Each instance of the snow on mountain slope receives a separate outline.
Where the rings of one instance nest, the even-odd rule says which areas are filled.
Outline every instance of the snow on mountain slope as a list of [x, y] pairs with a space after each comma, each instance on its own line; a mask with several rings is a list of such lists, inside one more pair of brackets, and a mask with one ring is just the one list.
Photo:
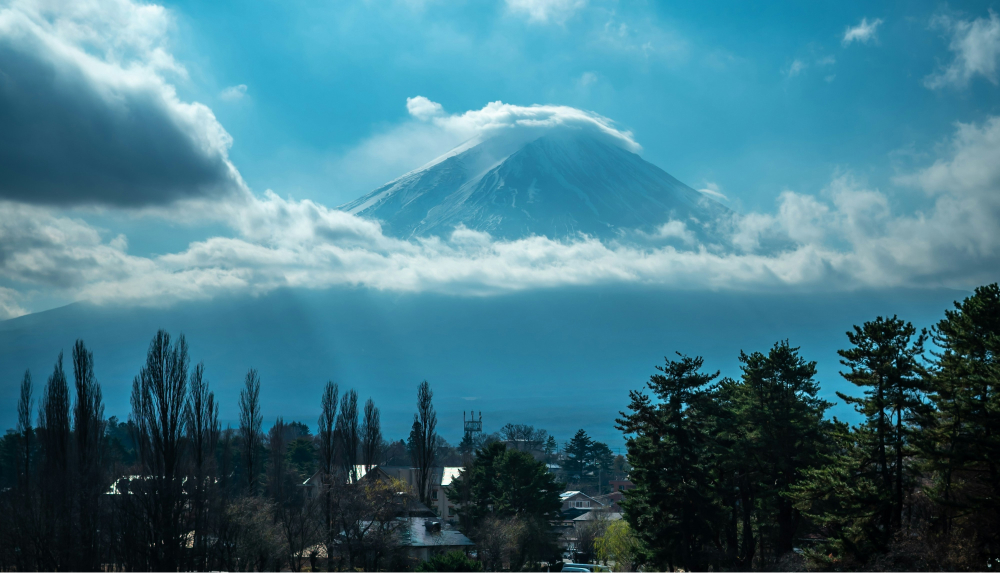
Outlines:
[[340, 208], [368, 218], [381, 220], [385, 233], [405, 238], [449, 234], [460, 225], [508, 240], [539, 234], [555, 238], [582, 233], [600, 238], [613, 238], [634, 230], [651, 233], [669, 220], [680, 220], [696, 237], [710, 234], [714, 222], [730, 212], [726, 207], [687, 186], [654, 165], [598, 135], [582, 130], [563, 129], [528, 138], [498, 137], [472, 141]]

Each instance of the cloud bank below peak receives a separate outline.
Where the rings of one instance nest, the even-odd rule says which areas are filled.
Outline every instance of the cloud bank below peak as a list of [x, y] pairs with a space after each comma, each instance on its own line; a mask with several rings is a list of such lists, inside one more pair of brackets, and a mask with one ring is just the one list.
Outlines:
[[272, 192], [229, 205], [227, 222], [234, 233], [193, 242], [179, 252], [144, 257], [128, 254], [126, 237], [103, 240], [97, 230], [83, 221], [56, 214], [43, 207], [0, 201], [0, 302], [0, 311], [11, 317], [30, 308], [30, 292], [42, 291], [101, 304], [158, 306], [237, 293], [261, 294], [284, 287], [318, 289], [349, 285], [397, 292], [430, 292], [466, 296], [485, 296], [534, 289], [593, 285], [644, 284], [668, 289], [750, 291], [786, 289], [810, 292], [898, 287], [943, 287], [967, 289], [1000, 279], [1000, 167], [992, 160], [1000, 151], [1000, 117], [982, 123], [959, 125], [944, 154], [930, 165], [898, 178], [901, 185], [925, 190], [934, 201], [928, 209], [910, 213], [895, 211], [890, 195], [863, 185], [848, 174], [839, 174], [817, 195], [785, 191], [778, 197], [774, 211], [737, 214], [722, 222], [727, 230], [722, 241], [710, 244], [697, 241], [684, 221], [670, 221], [645, 243], [598, 240], [587, 235], [561, 240], [538, 236], [509, 241], [460, 227], [448, 236], [407, 241], [384, 235], [379, 223], [313, 202], [282, 198]]

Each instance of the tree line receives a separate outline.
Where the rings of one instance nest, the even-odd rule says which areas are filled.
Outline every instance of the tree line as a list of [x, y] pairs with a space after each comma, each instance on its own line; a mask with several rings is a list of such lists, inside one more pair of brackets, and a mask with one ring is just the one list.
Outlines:
[[[321, 409], [316, 436], [304, 424], [277, 419], [265, 433], [260, 403], [261, 376], [250, 368], [239, 397], [239, 426], [221, 428], [218, 403], [207, 382], [203, 363], [191, 367], [187, 342], [161, 330], [152, 338], [144, 364], [132, 383], [129, 420], [105, 419], [101, 388], [94, 374], [94, 357], [81, 339], [73, 345], [70, 373], [66, 373], [61, 352], [38, 398], [30, 371], [23, 374], [17, 406], [17, 427], [0, 440], [0, 530], [0, 570], [248, 570], [340, 568], [372, 570], [411, 567], [399, 544], [400, 516], [406, 514], [410, 496], [427, 502], [426, 481], [439, 444], [431, 390], [426, 380], [418, 387], [418, 410], [408, 442], [390, 443], [383, 439], [379, 410], [370, 398], [361, 406], [355, 389], [340, 393], [337, 383], [327, 383], [320, 397]], [[415, 492], [394, 480], [360, 480], [360, 475], [386, 461], [415, 466], [422, 480]]]
[[[610, 448], [579, 431], [561, 456], [554, 436], [526, 424], [504, 424], [497, 433], [468, 436], [454, 449], [439, 434], [430, 383], [419, 383], [411, 430], [405, 440], [389, 441], [382, 435], [380, 411], [370, 398], [361, 406], [356, 390], [343, 391], [329, 381], [319, 395], [320, 413], [314, 435], [306, 424], [278, 419], [265, 432], [260, 400], [261, 377], [254, 368], [247, 371], [238, 400], [238, 427], [221, 427], [218, 401], [206, 377], [204, 364], [191, 365], [186, 340], [161, 330], [151, 340], [143, 366], [132, 382], [129, 418], [105, 417], [102, 390], [94, 372], [94, 356], [81, 339], [74, 344], [68, 373], [61, 353], [39, 393], [29, 371], [20, 384], [17, 426], [0, 439], [0, 511], [10, 518], [0, 521], [0, 570], [350, 570], [411, 569], [417, 565], [401, 545], [405, 517], [415, 500], [432, 507], [430, 477], [435, 466], [464, 466], [466, 470], [445, 494], [460, 502], [459, 527], [480, 546], [475, 560], [449, 555], [450, 563], [479, 569], [514, 568], [559, 559], [558, 539], [550, 521], [558, 516], [563, 485], [554, 476], [563, 462], [576, 487], [599, 489], [603, 475], [592, 470], [625, 464], [622, 455], [608, 463]], [[361, 480], [377, 465], [412, 466], [416, 477], [414, 487], [398, 480]], [[491, 483], [499, 475], [504, 485]]]
[[[579, 430], [560, 453], [553, 436], [527, 425], [506, 424], [497, 434], [471, 436], [453, 449], [438, 435], [431, 385], [421, 382], [408, 439], [385, 441], [378, 407], [331, 382], [323, 388], [315, 436], [305, 424], [278, 419], [264, 432], [258, 372], [249, 369], [239, 396], [239, 427], [221, 428], [218, 404], [201, 363], [191, 368], [185, 339], [158, 332], [132, 385], [129, 419], [106, 418], [92, 353], [81, 340], [74, 343], [69, 373], [60, 354], [37, 400], [30, 371], [21, 381], [17, 425], [0, 443], [0, 570], [133, 570], [408, 569], [416, 566], [401, 545], [403, 520], [413, 499], [429, 504], [431, 468], [447, 464], [465, 467], [445, 493], [457, 505], [459, 528], [476, 542], [475, 561], [463, 555], [442, 555], [420, 566], [423, 570], [532, 568], [560, 560], [560, 492], [572, 485], [599, 495], [608, 477], [628, 477], [635, 485], [622, 500], [623, 520], [596, 519], [575, 531], [580, 548], [620, 569], [745, 570], [954, 570], [1000, 567], [1000, 287], [994, 284], [976, 289], [927, 332], [897, 317], [878, 317], [848, 331], [840, 375], [857, 389], [837, 395], [858, 412], [860, 422], [852, 425], [826, 415], [832, 404], [820, 397], [815, 365], [785, 339], [763, 352], [740, 353], [741, 376], [723, 379], [698, 357], [667, 359], [641, 391], [630, 392], [630, 406], [615, 423], [627, 439], [627, 461]], [[415, 488], [396, 481], [359, 479], [375, 465], [406, 465], [415, 469]]]
[[879, 317], [847, 332], [847, 347], [839, 351], [844, 377], [857, 391], [836, 394], [860, 414], [861, 423], [852, 425], [824, 415], [832, 403], [819, 398], [815, 364], [784, 340], [764, 352], [740, 353], [741, 377], [725, 378], [705, 369], [703, 358], [680, 355], [660, 366], [643, 391], [632, 391], [630, 405], [616, 423], [626, 436], [631, 480], [635, 485], [622, 502], [629, 540], [624, 543], [646, 567], [675, 570], [981, 570], [1000, 566], [1000, 287], [991, 283], [957, 304], [928, 332], [896, 317]]

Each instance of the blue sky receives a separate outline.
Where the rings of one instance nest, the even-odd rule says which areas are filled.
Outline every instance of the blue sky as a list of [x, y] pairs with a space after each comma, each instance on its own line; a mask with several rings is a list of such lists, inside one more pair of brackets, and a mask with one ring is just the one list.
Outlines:
[[[658, 3], [587, 0], [260, 2], [145, 2], [138, 0], [83, 0], [66, 5], [35, 0], [15, 0], [0, 7], [0, 119], [6, 127], [0, 143], [0, 320], [81, 300], [104, 304], [162, 305], [287, 287], [317, 289], [346, 285], [394, 291], [484, 295], [574, 285], [637, 283], [670, 289], [827, 291], [866, 288], [970, 288], [996, 279], [1000, 261], [1000, 19], [989, 2], [807, 3]], [[379, 224], [335, 210], [342, 204], [498, 125], [515, 129], [537, 116], [554, 125], [581, 123], [611, 129], [642, 156], [698, 190], [723, 198], [734, 211], [723, 242], [662, 247], [612, 244], [589, 237], [505, 241], [465, 229], [436, 241], [404, 241], [384, 235]]]
[[[605, 2], [594, 0], [539, 20], [502, 2], [341, 2], [167, 3], [178, 22], [172, 49], [193, 73], [181, 92], [209, 103], [234, 140], [231, 156], [251, 187], [339, 205], [399, 174], [390, 169], [341, 174], [337, 160], [366, 139], [407, 121], [405, 98], [422, 95], [457, 113], [498, 100], [515, 104], [561, 104], [594, 111], [632, 131], [645, 150], [642, 156], [695, 187], [712, 181], [746, 209], [771, 209], [780, 190], [818, 191], [836, 170], [850, 170], [880, 187], [890, 187], [892, 176], [948, 137], [957, 122], [974, 122], [999, 112], [996, 85], [981, 75], [963, 85], [929, 89], [923, 82], [953, 59], [948, 31], [934, 20], [988, 18], [990, 3], [899, 2], [771, 3], [764, 8], [740, 2], [697, 3]], [[880, 20], [871, 39], [844, 44], [844, 31], [862, 22]], [[244, 98], [228, 102], [219, 95], [227, 86], [247, 85]]]

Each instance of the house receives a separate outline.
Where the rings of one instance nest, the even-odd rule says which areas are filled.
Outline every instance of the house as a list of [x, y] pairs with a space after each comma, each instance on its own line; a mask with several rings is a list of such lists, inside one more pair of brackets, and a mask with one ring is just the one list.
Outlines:
[[622, 514], [618, 512], [614, 512], [602, 510], [595, 510], [581, 515], [573, 519], [574, 525], [575, 527], [579, 527], [586, 522], [603, 520], [608, 521], [617, 521], [622, 519]]
[[[431, 509], [415, 500], [409, 499], [406, 506], [401, 505], [390, 522], [383, 523], [390, 524], [399, 547], [404, 550], [409, 558], [421, 561], [429, 560], [433, 555], [458, 550], [467, 552], [474, 548], [474, 543], [458, 530], [443, 522]], [[327, 559], [326, 547], [322, 544], [317, 544], [301, 552], [302, 557], [312, 555], [312, 559]], [[376, 475], [387, 475], [383, 473], [376, 474], [374, 467], [368, 474], [370, 480]], [[374, 523], [370, 521], [363, 521], [363, 530], [369, 531], [368, 525]]]
[[562, 515], [560, 520], [554, 520], [552, 524], [554, 532], [558, 535], [560, 544], [564, 552], [571, 556], [576, 550], [578, 542], [578, 525], [577, 519], [595, 512], [602, 512], [604, 508], [600, 501], [580, 491], [567, 491], [560, 494], [560, 498], [562, 502]]
[[[304, 488], [306, 500], [310, 500], [314, 499], [318, 496], [321, 489], [322, 481], [322, 475], [320, 471], [317, 471], [298, 486]], [[364, 465], [355, 465], [355, 477], [358, 481], [368, 473]], [[375, 470], [377, 466], [370, 469]]]
[[612, 492], [606, 496], [601, 496], [607, 498], [605, 504], [610, 506], [611, 511], [620, 513], [622, 511], [620, 503], [624, 498], [624, 492], [635, 488], [635, 484], [626, 478], [622, 480], [610, 480], [609, 482]]
[[572, 510], [581, 510], [589, 511], [596, 508], [602, 508], [603, 504], [596, 500], [592, 497], [580, 491], [567, 491], [560, 494], [560, 498], [562, 502], [562, 510], [564, 514]]
[[[446, 488], [450, 486], [464, 468], [455, 466], [439, 466], [431, 468], [428, 484], [428, 497], [427, 504], [440, 518], [450, 522], [457, 520], [457, 511], [455, 503], [449, 500], [446, 493]], [[379, 466], [378, 469], [387, 475], [405, 482], [415, 491], [417, 486], [417, 468], [402, 466]]]
[[[447, 499], [446, 489], [464, 468], [460, 467], [438, 467], [431, 468], [428, 484], [429, 495], [427, 504], [436, 516], [448, 521], [455, 521], [457, 517], [456, 505]], [[406, 483], [415, 491], [417, 487], [417, 468], [405, 466], [376, 466], [371, 468], [370, 472], [377, 472], [377, 475], [400, 480]], [[312, 499], [319, 494], [321, 482], [321, 476], [319, 471], [302, 483], [299, 487], [306, 487], [306, 499]], [[355, 471], [358, 480], [364, 479], [368, 473], [363, 466], [358, 465]]]
[[407, 524], [400, 530], [400, 545], [406, 548], [410, 557], [425, 561], [429, 560], [433, 555], [458, 550], [468, 552], [474, 547], [474, 543], [467, 537], [459, 531], [445, 524], [439, 518], [417, 517], [406, 518]]
[[626, 478], [622, 480], [609, 480], [609, 484], [613, 491], [626, 491], [635, 488], [635, 484]]

